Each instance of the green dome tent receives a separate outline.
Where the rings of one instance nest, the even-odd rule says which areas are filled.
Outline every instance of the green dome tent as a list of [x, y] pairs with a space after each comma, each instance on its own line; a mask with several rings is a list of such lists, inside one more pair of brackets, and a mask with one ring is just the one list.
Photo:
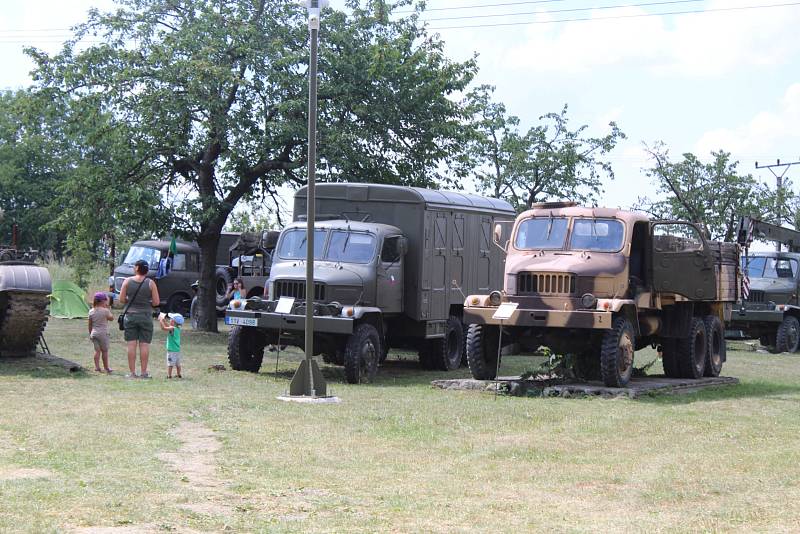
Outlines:
[[52, 291], [50, 297], [50, 315], [54, 317], [63, 318], [87, 318], [89, 307], [86, 301], [86, 294], [81, 288], [72, 282], [64, 280], [55, 280], [52, 284]]

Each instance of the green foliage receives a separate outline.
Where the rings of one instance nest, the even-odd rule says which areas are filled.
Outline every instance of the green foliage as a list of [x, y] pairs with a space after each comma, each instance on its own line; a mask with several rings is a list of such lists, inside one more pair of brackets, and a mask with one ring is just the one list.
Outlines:
[[625, 135], [613, 121], [609, 123], [609, 133], [601, 137], [590, 137], [586, 135], [587, 124], [570, 131], [566, 104], [559, 113], [549, 113], [540, 117], [541, 124], [530, 128], [525, 135], [518, 132], [519, 118], [507, 115], [504, 105], [492, 101], [493, 87], [484, 85], [467, 94], [465, 106], [473, 118], [470, 129], [471, 135], [468, 151], [470, 160], [477, 168], [478, 187], [480, 191], [495, 197], [508, 199], [519, 211], [539, 201], [564, 198], [584, 203], [593, 203], [602, 191], [603, 180], [615, 178], [610, 162], [603, 159]]
[[635, 207], [646, 211], [659, 218], [687, 220], [698, 224], [708, 238], [726, 241], [733, 241], [740, 216], [751, 215], [771, 221], [778, 205], [782, 206], [782, 212], [790, 222], [795, 222], [788, 215], [795, 213], [788, 207], [790, 186], [786, 188], [780, 197], [749, 174], [739, 174], [737, 161], [732, 161], [729, 153], [721, 151], [711, 152], [712, 162], [704, 163], [693, 154], [684, 152], [682, 161], [670, 162], [668, 150], [664, 144], [660, 142], [651, 147], [645, 147], [654, 165], [645, 172], [655, 181], [661, 200], [654, 200], [644, 197], [639, 199]]

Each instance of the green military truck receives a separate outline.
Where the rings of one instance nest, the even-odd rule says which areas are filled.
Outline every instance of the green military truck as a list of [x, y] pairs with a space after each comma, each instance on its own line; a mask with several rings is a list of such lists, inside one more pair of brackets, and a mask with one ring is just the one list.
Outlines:
[[[739, 244], [748, 249], [742, 260], [744, 271], [747, 277], [742, 303], [733, 313], [730, 330], [741, 332], [745, 337], [759, 339], [760, 343], [772, 352], [798, 352], [800, 345], [800, 275], [798, 268], [800, 261], [800, 232], [761, 221], [752, 217], [747, 216], [740, 219], [737, 237]], [[749, 246], [754, 239], [770, 241], [787, 246], [785, 251], [749, 251]]]
[[[608, 387], [626, 386], [631, 376], [635, 351], [650, 345], [660, 347], [666, 376], [692, 378], [718, 375], [725, 359], [724, 323], [729, 321], [739, 293], [739, 248], [737, 244], [707, 241], [695, 225], [680, 221], [652, 221], [644, 214], [605, 208], [587, 208], [566, 202], [539, 204], [518, 216], [505, 247], [507, 251], [504, 290], [466, 297], [463, 321], [470, 323], [466, 350], [470, 371], [475, 379], [495, 379], [498, 367], [500, 327], [503, 340], [533, 351], [545, 345], [557, 353], [573, 355], [577, 373], [588, 379], [601, 378]], [[495, 228], [495, 241], [502, 241], [502, 227]]]
[[[461, 320], [465, 292], [488, 291], [502, 282], [504, 252], [492, 243], [492, 227], [499, 220], [512, 219], [516, 212], [505, 201], [458, 193], [388, 185], [335, 183], [316, 185], [315, 261], [314, 272], [314, 351], [330, 363], [343, 365], [349, 383], [371, 380], [390, 346], [417, 349], [423, 367], [450, 370], [462, 364], [465, 328]], [[258, 372], [266, 345], [290, 344], [304, 349], [306, 294], [306, 224], [301, 215], [306, 213], [306, 187], [295, 193], [293, 222], [283, 229], [276, 245], [266, 298], [233, 303], [226, 313], [226, 321], [233, 326], [229, 339], [229, 361], [234, 369]]]

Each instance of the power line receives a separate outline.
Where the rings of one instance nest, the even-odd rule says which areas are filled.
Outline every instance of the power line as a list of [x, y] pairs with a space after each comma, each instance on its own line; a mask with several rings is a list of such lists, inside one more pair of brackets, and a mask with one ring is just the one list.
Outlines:
[[591, 17], [538, 21], [533, 21], [502, 23], [472, 25], [456, 26], [430, 27], [426, 29], [430, 30], [461, 29], [512, 26], [539, 24], [551, 24], [569, 22], [596, 21], [606, 20], [627, 19], [660, 16], [680, 15], [691, 14], [705, 14], [709, 13], [739, 11], [761, 9], [798, 6], [800, 2], [785, 3], [757, 6], [745, 6], [725, 8], [719, 8], [700, 10], [693, 10], [638, 14], [632, 15], [620, 15], [600, 17]]
[[[432, 8], [426, 8], [424, 12], [437, 11], [463, 10], [470, 9], [477, 9], [493, 7], [503, 7], [519, 5], [544, 4], [566, 1], [564, 0], [531, 0], [527, 1], [509, 2], [501, 3], [465, 6]], [[393, 11], [393, 14], [415, 13], [417, 11], [411, 10], [403, 10], [399, 11]]]
[[427, 22], [450, 20], [485, 18], [525, 15], [536, 15], [575, 12], [606, 10], [636, 7], [643, 7], [667, 5], [693, 3], [702, 2], [706, 0], [666, 0], [664, 1], [652, 2], [633, 4], [624, 4], [612, 6], [600, 6], [539, 11], [521, 12], [501, 14], [493, 14], [487, 15], [483, 14], [477, 15], [469, 15], [453, 17], [447, 17], [428, 19], [424, 19]]

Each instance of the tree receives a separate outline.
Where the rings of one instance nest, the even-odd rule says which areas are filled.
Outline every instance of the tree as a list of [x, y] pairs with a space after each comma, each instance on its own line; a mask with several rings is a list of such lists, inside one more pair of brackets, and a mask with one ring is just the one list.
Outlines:
[[[116, 182], [142, 190], [160, 190], [178, 232], [197, 241], [201, 249], [200, 328], [215, 331], [214, 296], [215, 254], [221, 231], [237, 202], [277, 195], [277, 187], [287, 183], [296, 187], [305, 184], [307, 104], [307, 30], [304, 10], [289, 0], [222, 1], [123, 0], [115, 13], [92, 12], [62, 52], [52, 57], [35, 50], [28, 51], [38, 64], [34, 76], [39, 88], [66, 94], [85, 110], [79, 122], [96, 122], [100, 114], [109, 131], [119, 128], [129, 137], [120, 143]], [[379, 181], [429, 186], [443, 178], [436, 173], [437, 166], [447, 164], [460, 131], [461, 108], [447, 96], [465, 88], [476, 71], [474, 61], [455, 63], [444, 58], [441, 42], [419, 28], [417, 14], [391, 21], [374, 16], [350, 0], [351, 15], [333, 11], [325, 11], [320, 52], [320, 178], [332, 180]], [[104, 43], [79, 50], [78, 43], [86, 36], [102, 37]]]
[[601, 192], [604, 178], [613, 179], [614, 175], [611, 165], [601, 157], [608, 154], [625, 135], [613, 121], [609, 123], [610, 132], [601, 137], [589, 137], [585, 135], [587, 124], [570, 131], [567, 114], [568, 106], [564, 106], [560, 113], [548, 113], [539, 118], [542, 124], [532, 127], [524, 136], [518, 132], [519, 118], [506, 115], [505, 105], [492, 102], [493, 87], [481, 86], [467, 95], [467, 109], [472, 113], [471, 138], [468, 151], [477, 169], [478, 187], [481, 192], [497, 197], [507, 198], [519, 210], [546, 199], [566, 198], [583, 203], [593, 202]]
[[[784, 206], [790, 200], [783, 195], [780, 200], [776, 194], [749, 174], [743, 175], [737, 171], [739, 161], [732, 161], [730, 153], [720, 150], [711, 152], [712, 162], [704, 163], [691, 153], [683, 153], [683, 160], [676, 163], [670, 161], [668, 150], [664, 144], [660, 142], [645, 148], [654, 165], [644, 172], [655, 181], [659, 194], [664, 195], [663, 200], [654, 201], [647, 198], [640, 198], [636, 206], [660, 218], [688, 220], [697, 224], [709, 239], [733, 241], [739, 219], [743, 214], [771, 220], [771, 215], [780, 201]], [[789, 207], [783, 207], [782, 213], [790, 214]]]

